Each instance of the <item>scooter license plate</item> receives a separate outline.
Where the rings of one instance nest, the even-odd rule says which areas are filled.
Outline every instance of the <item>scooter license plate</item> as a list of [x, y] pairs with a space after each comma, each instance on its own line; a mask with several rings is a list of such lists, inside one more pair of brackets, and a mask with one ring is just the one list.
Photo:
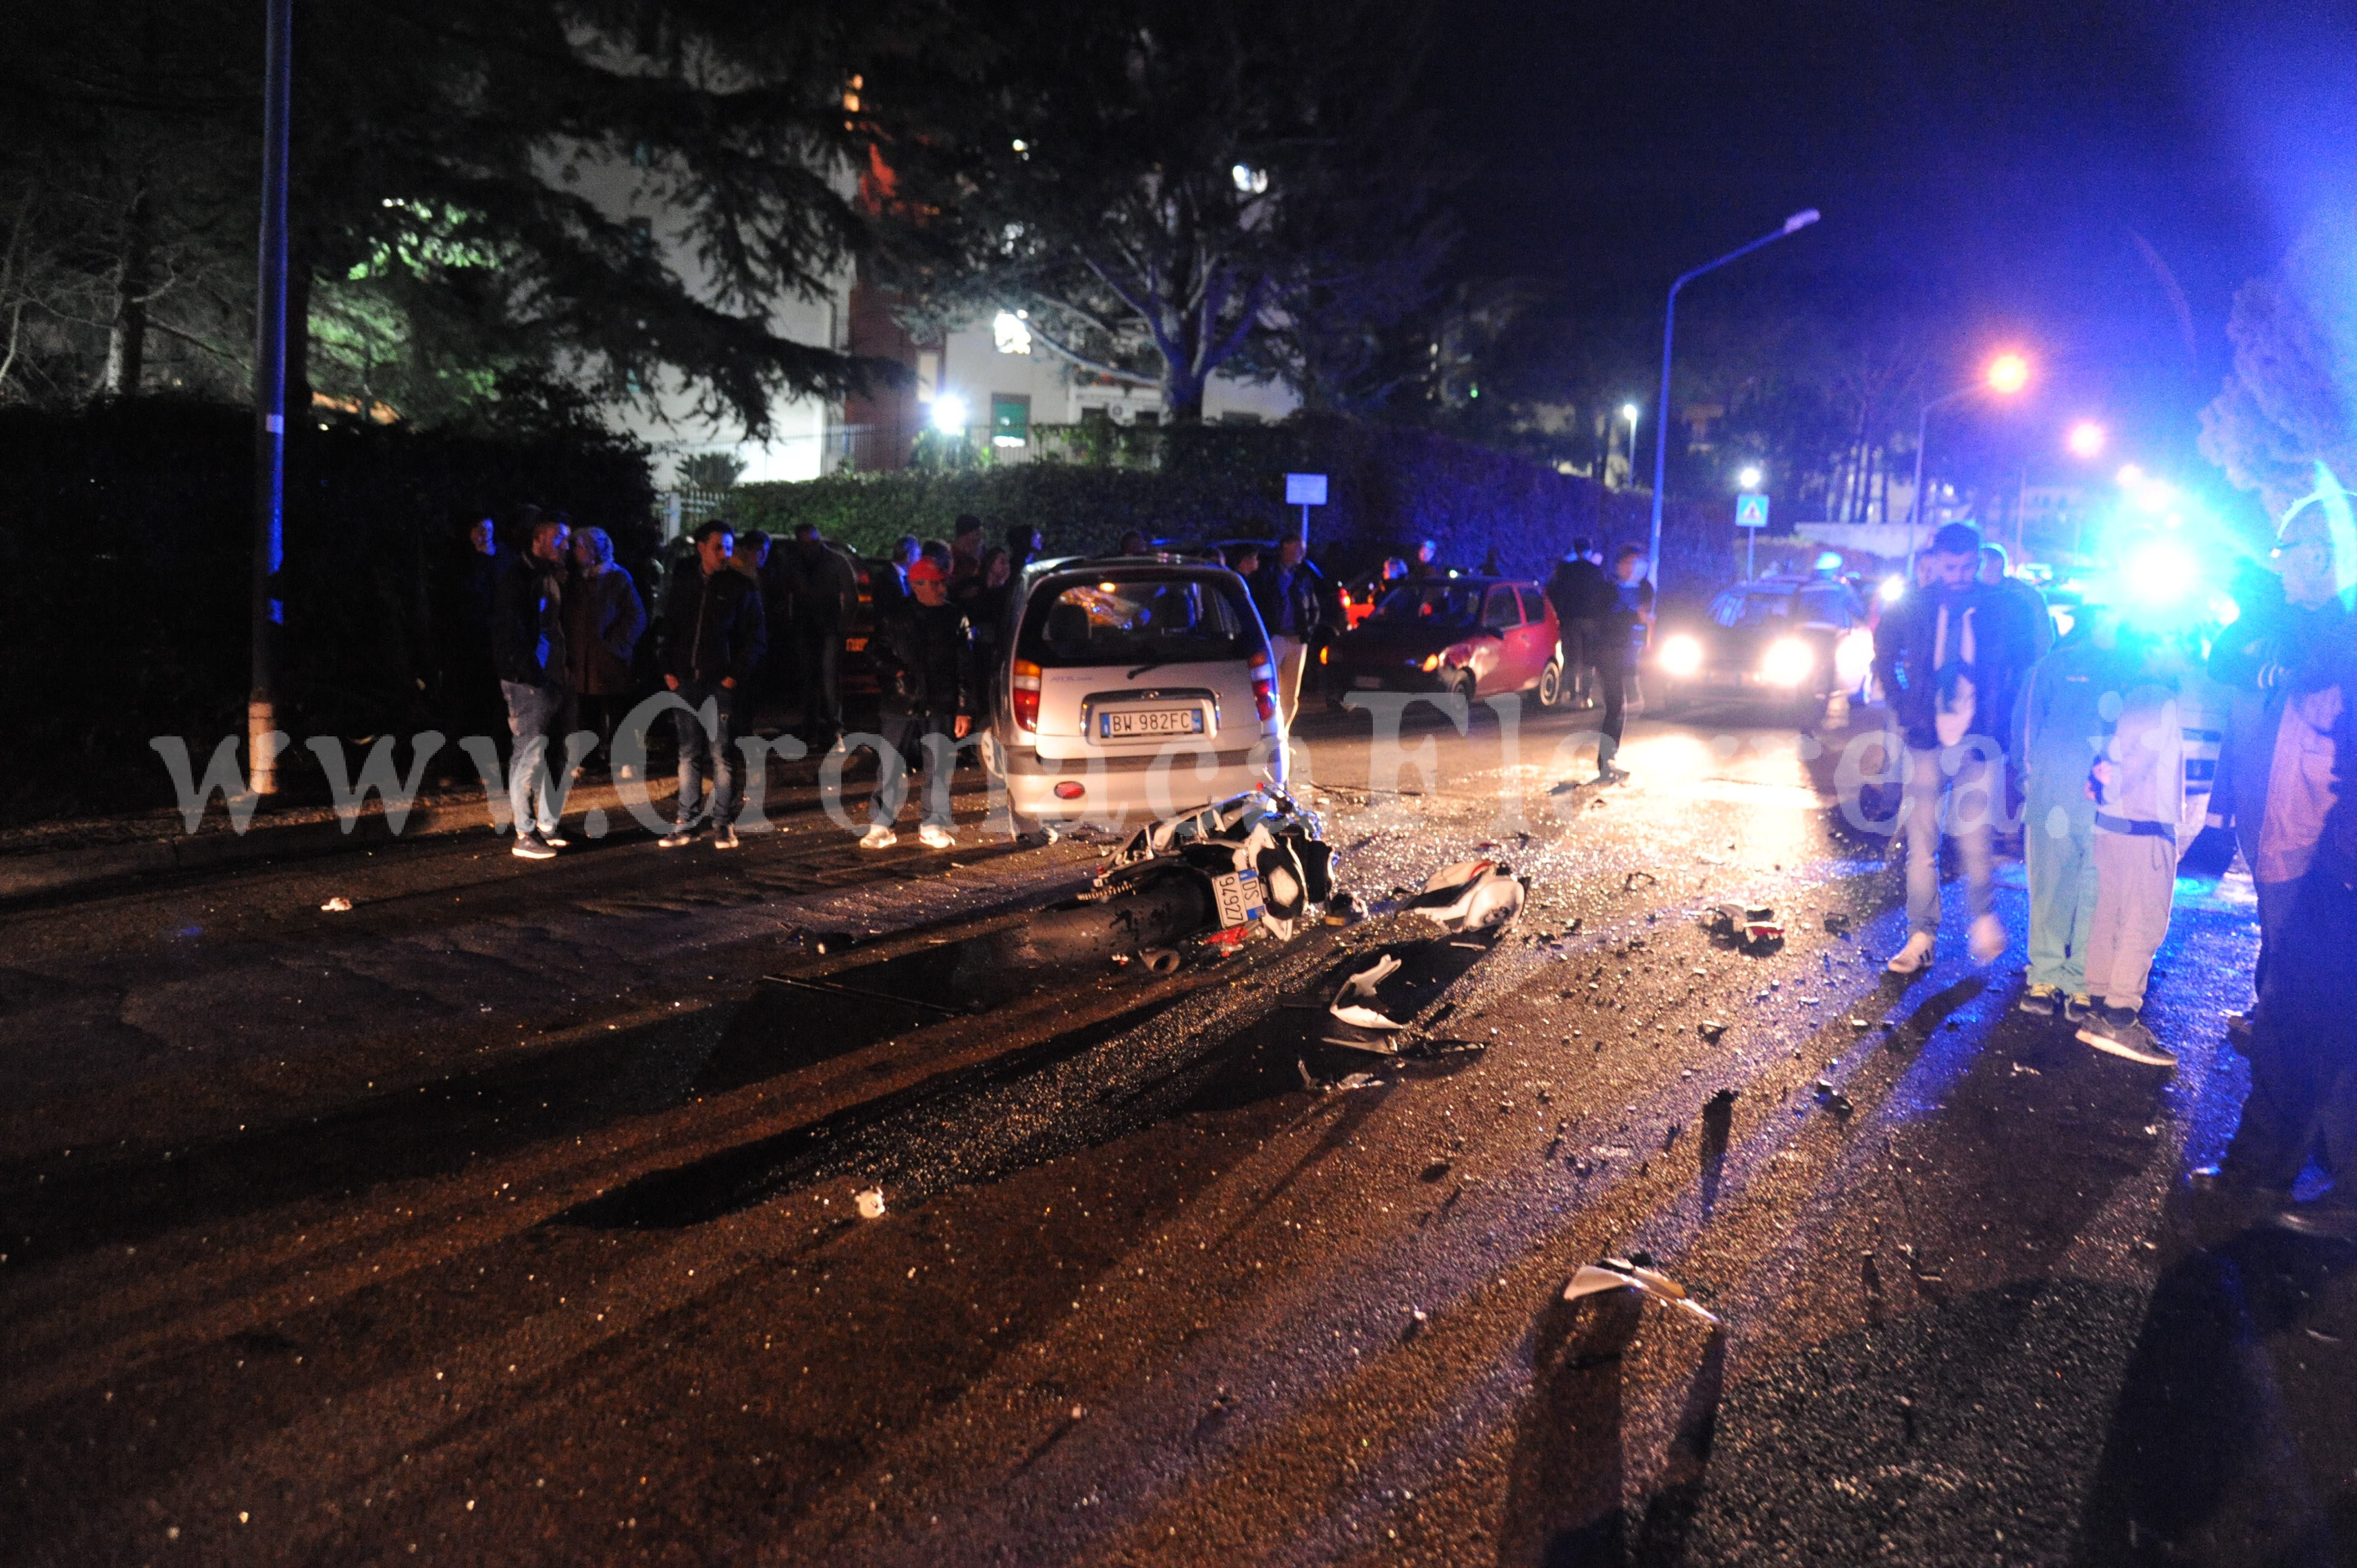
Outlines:
[[1219, 911], [1221, 928], [1224, 929], [1245, 924], [1259, 918], [1263, 913], [1257, 873], [1249, 870], [1213, 876], [1212, 883]]

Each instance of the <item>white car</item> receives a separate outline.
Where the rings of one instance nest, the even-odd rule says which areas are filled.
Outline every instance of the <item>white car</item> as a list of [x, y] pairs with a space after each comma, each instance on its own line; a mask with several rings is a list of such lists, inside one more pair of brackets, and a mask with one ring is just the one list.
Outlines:
[[1286, 747], [1268, 639], [1242, 578], [1222, 565], [1152, 556], [1055, 562], [1027, 575], [1022, 593], [1010, 596], [982, 756], [994, 792], [1003, 789], [1018, 834], [1083, 822], [1113, 830], [1170, 817], [1265, 785], [1285, 786]]

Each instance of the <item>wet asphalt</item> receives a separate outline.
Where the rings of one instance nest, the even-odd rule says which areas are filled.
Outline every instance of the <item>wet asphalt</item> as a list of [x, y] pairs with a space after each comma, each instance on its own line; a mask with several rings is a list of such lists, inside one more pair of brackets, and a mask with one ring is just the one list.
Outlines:
[[[2218, 1026], [2247, 996], [2252, 896], [2241, 876], [2184, 881], [2148, 1015], [2183, 1059], [2173, 1076], [2113, 1059], [2015, 1010], [2025, 913], [2018, 863], [2000, 878], [2013, 950], [1986, 969], [1953, 950], [1911, 983], [1880, 971], [1904, 932], [1888, 842], [1851, 798], [1867, 725], [1801, 735], [1734, 709], [1633, 726], [1628, 785], [1560, 791], [1587, 716], [1475, 712], [1470, 732], [1412, 722], [1431, 763], [1371, 778], [1365, 718], [1314, 714], [1299, 728], [1345, 886], [1375, 906], [1457, 858], [1503, 858], [1534, 886], [1519, 922], [1475, 941], [1384, 914], [1155, 977], [1130, 964], [1044, 972], [1023, 960], [1030, 916], [1084, 884], [1095, 849], [989, 844], [968, 820], [954, 851], [867, 854], [806, 807], [736, 854], [662, 851], [629, 831], [533, 866], [485, 835], [437, 839], [0, 912], [0, 1428], [11, 1437], [0, 1561], [35, 1563], [2307, 1563], [2346, 1560], [2357, 1532], [2354, 1249], [2221, 1227], [2174, 1191], [2228, 1137], [2247, 1075]], [[1379, 950], [1404, 960], [1382, 1002], [1419, 1026], [1396, 1058], [1337, 1046], [1324, 1002]], [[1627, 1292], [1562, 1301], [1579, 1264], [1641, 1253], [1694, 1294], [1720, 1327]], [[1698, 921], [1722, 897], [1774, 905], [1791, 934], [1773, 955], [1736, 951]]]

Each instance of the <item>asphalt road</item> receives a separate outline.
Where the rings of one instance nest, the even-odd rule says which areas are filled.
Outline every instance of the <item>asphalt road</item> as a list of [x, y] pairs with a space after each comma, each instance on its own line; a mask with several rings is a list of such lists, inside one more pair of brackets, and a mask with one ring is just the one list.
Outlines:
[[[793, 790], [740, 853], [663, 852], [632, 830], [535, 866], [483, 834], [240, 872], [0, 914], [0, 1429], [11, 1436], [0, 1560], [31, 1563], [2311, 1563], [2343, 1559], [2357, 1533], [2351, 1249], [2197, 1230], [2171, 1187], [2223, 1144], [2246, 1079], [2216, 1026], [2247, 994], [2249, 884], [2185, 882], [2149, 1015], [2184, 1058], [2174, 1078], [2104, 1057], [2016, 1012], [2023, 907], [2017, 865], [1999, 899], [2017, 947], [1989, 970], [1954, 954], [1911, 984], [1879, 970], [1902, 933], [1886, 839], [1840, 804], [1849, 736], [1748, 728], [1734, 712], [1633, 727], [1629, 785], [1554, 793], [1584, 714], [1534, 716], [1507, 736], [1480, 709], [1469, 734], [1412, 724], [1429, 765], [1372, 768], [1365, 718], [1315, 715], [1301, 731], [1346, 884], [1372, 900], [1477, 852], [1533, 877], [1533, 904], [1498, 940], [1454, 947], [1404, 916], [1319, 931], [1169, 976], [1023, 970], [1024, 917], [1086, 879], [1087, 846], [904, 848], [865, 856]], [[1425, 1020], [1429, 1055], [1380, 1061], [1322, 1043], [1335, 976], [1378, 947], [1408, 961], [1384, 998]], [[1578, 1266], [1639, 1250], [1695, 1294], [1723, 1327], [1624, 1292], [1564, 1303]], [[1713, 944], [1694, 917], [1722, 897], [1774, 904], [1792, 923], [1784, 951], [1758, 959]]]

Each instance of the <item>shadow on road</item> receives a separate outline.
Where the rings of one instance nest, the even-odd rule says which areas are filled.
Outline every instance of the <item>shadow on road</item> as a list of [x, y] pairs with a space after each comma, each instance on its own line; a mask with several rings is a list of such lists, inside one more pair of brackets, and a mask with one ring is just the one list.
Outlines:
[[[2348, 1422], [2303, 1422], [2292, 1408], [2307, 1391], [2282, 1387], [2276, 1362], [2327, 1356], [2338, 1336], [2309, 1333], [2309, 1305], [2357, 1264], [2357, 1251], [2255, 1230], [2214, 1251], [2194, 1252], [2163, 1276], [2150, 1303], [2083, 1513], [2073, 1564], [2087, 1568], [2162, 1563], [2250, 1564], [2349, 1563], [2357, 1541], [2357, 1485], [2352, 1483]], [[2319, 1498], [2317, 1484], [2341, 1477], [2336, 1495]]]

